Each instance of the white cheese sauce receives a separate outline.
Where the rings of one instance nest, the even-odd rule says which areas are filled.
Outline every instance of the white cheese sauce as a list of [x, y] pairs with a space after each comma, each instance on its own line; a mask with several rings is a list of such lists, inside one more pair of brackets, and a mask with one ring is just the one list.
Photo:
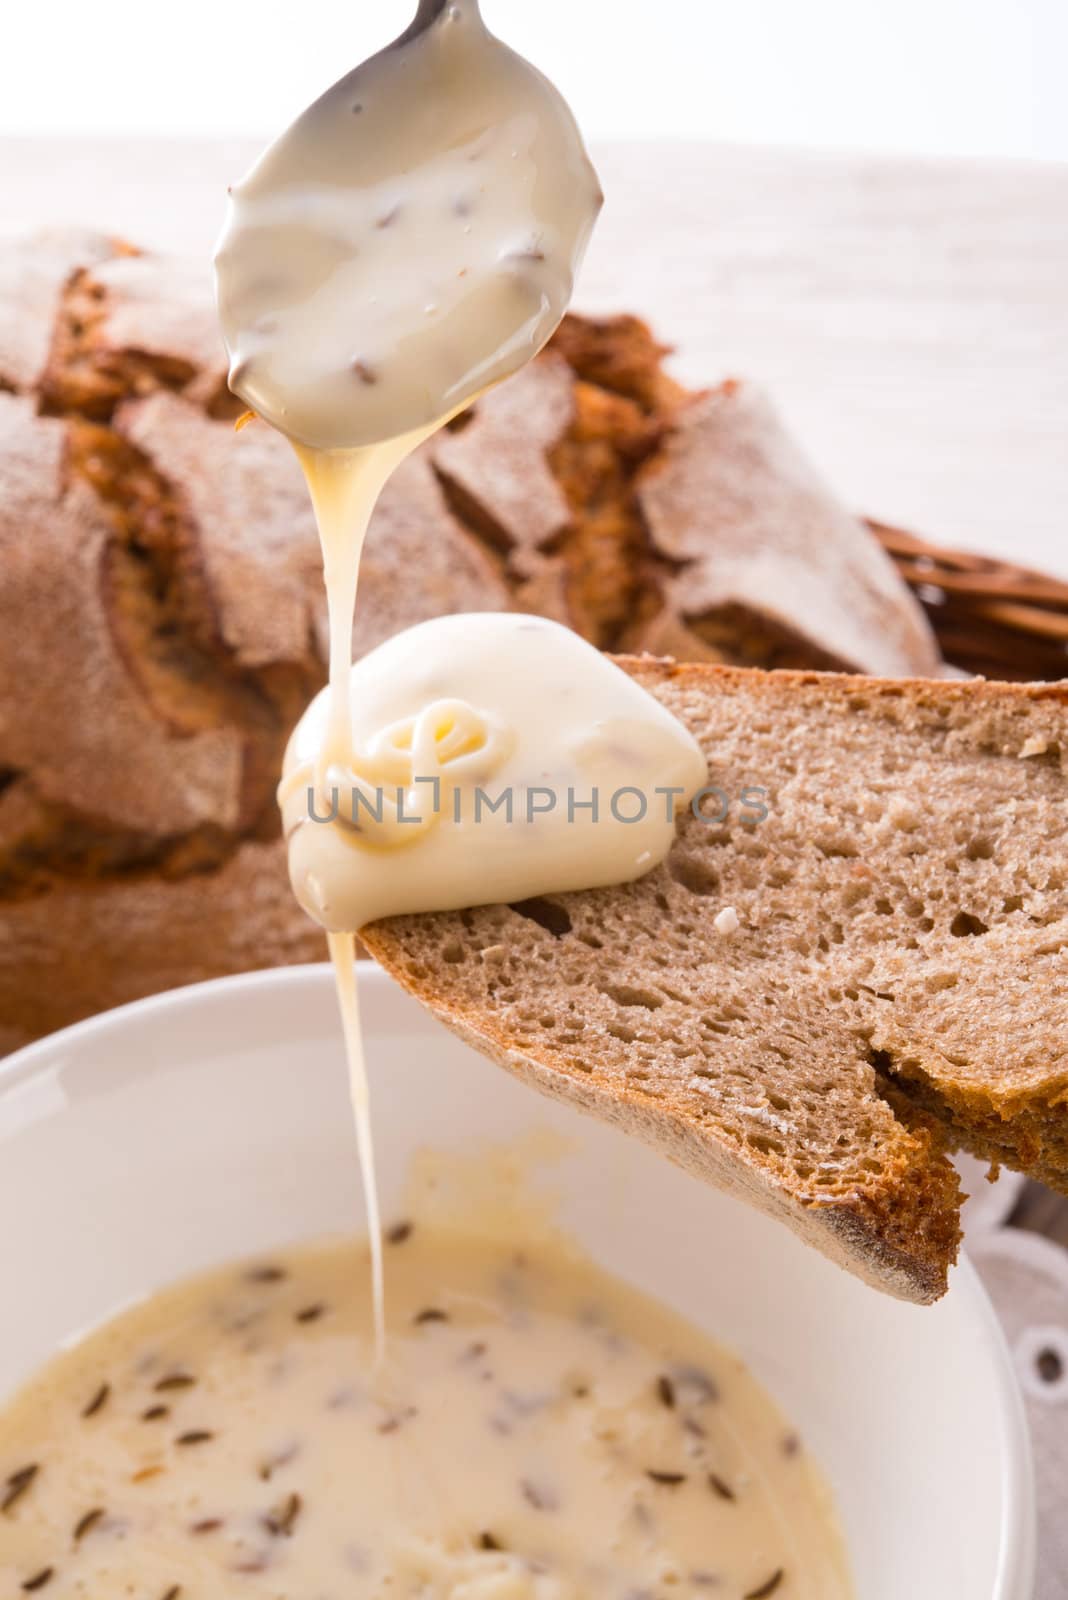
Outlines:
[[845, 1600], [850, 1593], [842, 1546], [824, 1484], [803, 1443], [739, 1362], [682, 1320], [611, 1279], [559, 1242], [474, 1237], [416, 1221], [389, 1230], [389, 1363], [374, 1377], [365, 1316], [366, 1250], [355, 1246], [308, 1248], [210, 1274], [158, 1294], [54, 1359], [0, 1416], [0, 1594], [40, 1593], [50, 1600], [451, 1600], [755, 1600]]

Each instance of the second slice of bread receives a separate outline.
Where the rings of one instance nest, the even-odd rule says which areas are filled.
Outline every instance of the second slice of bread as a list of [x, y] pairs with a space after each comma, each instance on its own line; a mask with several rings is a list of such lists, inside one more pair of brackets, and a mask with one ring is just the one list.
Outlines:
[[[683, 814], [668, 862], [636, 883], [529, 903], [383, 921], [364, 930], [364, 943], [389, 971], [463, 1037], [532, 1083], [652, 1141], [677, 1161], [778, 1216], [831, 1257], [889, 1293], [925, 1303], [942, 1294], [959, 1239], [959, 1185], [947, 1151], [956, 1144], [1068, 1187], [1068, 850], [1067, 687], [875, 680], [835, 674], [770, 673], [631, 658], [620, 663], [689, 727], [704, 748], [717, 794], [705, 803], [722, 821]], [[740, 797], [760, 788], [764, 819]]]

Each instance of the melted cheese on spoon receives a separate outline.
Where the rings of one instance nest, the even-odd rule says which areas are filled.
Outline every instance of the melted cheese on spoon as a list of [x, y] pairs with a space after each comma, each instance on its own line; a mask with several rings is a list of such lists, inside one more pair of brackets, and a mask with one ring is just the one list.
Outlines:
[[571, 113], [551, 83], [486, 29], [474, 0], [425, 5], [409, 33], [328, 90], [262, 157], [231, 193], [230, 212], [216, 258], [220, 318], [231, 358], [230, 388], [291, 439], [316, 450], [348, 450], [432, 429], [483, 390], [516, 370], [545, 343], [566, 311], [578, 267], [601, 202], [600, 190]]

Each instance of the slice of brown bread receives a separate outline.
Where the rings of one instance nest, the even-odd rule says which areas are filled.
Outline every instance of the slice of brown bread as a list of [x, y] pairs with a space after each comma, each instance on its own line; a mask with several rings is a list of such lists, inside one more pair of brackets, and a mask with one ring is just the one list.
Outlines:
[[[958, 1143], [1068, 1188], [1068, 685], [1026, 686], [754, 671], [630, 658], [622, 665], [688, 725], [707, 753], [715, 821], [684, 814], [668, 862], [635, 884], [530, 903], [384, 921], [364, 930], [365, 944], [389, 971], [463, 1037], [533, 1083], [647, 1138], [684, 1165], [761, 1205], [859, 1275], [898, 1296], [927, 1302], [942, 1294], [957, 1245], [960, 1195], [946, 1147]], [[716, 917], [731, 907], [738, 930], [718, 932]]]

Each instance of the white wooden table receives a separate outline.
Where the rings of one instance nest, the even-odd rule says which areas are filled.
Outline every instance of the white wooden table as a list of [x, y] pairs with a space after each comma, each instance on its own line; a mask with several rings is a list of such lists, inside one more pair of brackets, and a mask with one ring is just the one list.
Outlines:
[[[580, 308], [638, 310], [677, 348], [677, 373], [699, 383], [733, 372], [759, 379], [770, 388], [791, 424], [843, 495], [858, 508], [947, 544], [998, 554], [1068, 577], [1068, 166], [912, 162], [689, 144], [613, 144], [595, 151], [608, 199], [576, 299]], [[247, 144], [4, 140], [0, 142], [0, 226], [7, 229], [68, 219], [107, 226], [139, 243], [208, 256], [223, 210], [225, 185], [244, 170], [255, 149]]]

